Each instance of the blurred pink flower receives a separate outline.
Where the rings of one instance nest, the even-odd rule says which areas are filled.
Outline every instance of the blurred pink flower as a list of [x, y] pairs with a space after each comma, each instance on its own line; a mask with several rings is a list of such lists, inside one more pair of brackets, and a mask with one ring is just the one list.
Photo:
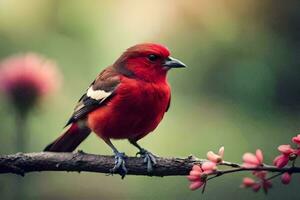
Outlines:
[[298, 134], [298, 135], [292, 138], [292, 142], [298, 145], [300, 145], [300, 134]]
[[201, 166], [202, 169], [204, 173], [209, 174], [216, 170], [217, 168], [216, 163], [208, 161], [206, 162], [204, 162]]
[[191, 171], [190, 170], [190, 175], [188, 176], [187, 177], [189, 181], [191, 181], [190, 187], [189, 185], [190, 190], [195, 190], [202, 187], [205, 184], [206, 178], [204, 180], [203, 171], [199, 165], [194, 165]]
[[256, 192], [259, 191], [260, 187], [261, 189], [261, 184], [257, 182], [253, 179], [248, 177], [245, 177], [243, 180], [241, 187], [244, 188], [250, 188], [250, 186], [253, 190], [254, 191]]
[[266, 177], [267, 173], [266, 171], [253, 171], [253, 173], [252, 174], [258, 178], [260, 179], [264, 179]]
[[254, 179], [247, 177], [246, 176], [243, 180], [242, 186], [245, 187], [251, 187], [256, 183]]
[[272, 186], [272, 185], [271, 181], [266, 178], [267, 172], [263, 171], [257, 171], [253, 173], [256, 177], [260, 179], [260, 181], [255, 181], [254, 179], [247, 177], [244, 178], [241, 187], [247, 188], [251, 187], [254, 192], [257, 192], [261, 189], [259, 188], [263, 188], [265, 193], [269, 192], [268, 191]]
[[267, 193], [270, 188], [272, 188], [272, 182], [266, 179], [264, 179], [264, 181], [263, 179], [261, 183], [265, 193]]
[[260, 183], [256, 183], [252, 186], [252, 190], [255, 192], [258, 192], [260, 190], [261, 186], [261, 184]]
[[210, 161], [215, 163], [219, 163], [223, 161], [224, 152], [224, 148], [223, 146], [219, 149], [218, 154], [216, 154], [212, 151], [207, 152], [207, 157], [209, 161], [210, 159]]
[[258, 167], [263, 165], [263, 155], [261, 150], [259, 149], [257, 149], [255, 155], [251, 153], [245, 153], [243, 156], [243, 167], [247, 168]]
[[46, 59], [39, 55], [33, 53], [29, 53], [29, 54], [13, 56], [4, 60], [0, 64], [0, 90], [6, 94], [13, 102], [12, 102], [16, 107], [22, 111], [25, 111], [32, 107], [41, 97], [47, 96], [57, 89], [60, 85], [61, 80], [61, 76], [57, 69], [55, 64], [51, 61]]
[[281, 153], [286, 155], [290, 155], [290, 154], [295, 152], [295, 150], [293, 148], [292, 149], [290, 145], [282, 145], [278, 146], [278, 149]]
[[288, 155], [280, 154], [282, 155], [280, 155], [276, 157], [275, 158], [273, 161], [273, 163], [276, 167], [281, 168], [282, 168], [288, 164], [289, 160], [289, 159]]
[[188, 180], [192, 182], [191, 183], [189, 187], [190, 189], [191, 190], [195, 190], [202, 187], [206, 182], [207, 176], [211, 173], [216, 170], [216, 164], [212, 162], [205, 162], [200, 166], [195, 164], [190, 172], [189, 176], [187, 176]]
[[290, 160], [292, 160], [296, 159], [297, 155], [299, 154], [299, 150], [294, 149], [289, 145], [280, 145], [278, 148], [278, 149], [281, 153], [282, 154], [278, 156], [273, 160], [273, 164], [279, 168], [282, 168], [287, 165]]
[[281, 178], [281, 182], [284, 184], [289, 184], [291, 180], [291, 174], [290, 174], [287, 172], [286, 172], [282, 174]]

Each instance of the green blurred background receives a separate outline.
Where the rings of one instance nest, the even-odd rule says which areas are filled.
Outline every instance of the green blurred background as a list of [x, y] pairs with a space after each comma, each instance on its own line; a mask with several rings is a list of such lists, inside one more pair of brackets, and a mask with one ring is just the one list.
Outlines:
[[[151, 134], [142, 140], [141, 144], [159, 156], [185, 156], [192, 154], [203, 158], [208, 150], [217, 150], [221, 145], [225, 145], [225, 159], [240, 162], [242, 153], [260, 148], [264, 151], [266, 162], [270, 163], [278, 153], [276, 149], [279, 144], [289, 143], [292, 136], [299, 132], [300, 120], [300, 2], [295, 0], [286, 2], [270, 0], [261, 1], [257, 0], [242, 1], [238, 0], [191, 0], [187, 1], [173, 0], [154, 0], [150, 1], [128, 0], [116, 1], [84, 0], [0, 0], [0, 59], [21, 52], [37, 52], [56, 61], [64, 77], [64, 82], [61, 90], [46, 101], [30, 115], [30, 135], [28, 139], [28, 151], [40, 151], [61, 132], [62, 128], [72, 111], [74, 104], [99, 71], [111, 63], [128, 47], [137, 43], [148, 41], [165, 44], [172, 51], [172, 55], [188, 65], [187, 70], [174, 70], [169, 73], [169, 80], [172, 86], [172, 103], [171, 108], [158, 128]], [[163, 178], [128, 176], [122, 181], [119, 176], [107, 176], [103, 174], [53, 172], [31, 173], [17, 180], [25, 184], [26, 189], [23, 199], [198, 199], [280, 199], [297, 199], [300, 179], [295, 175], [290, 186], [283, 186], [278, 180], [274, 181], [274, 187], [267, 196], [238, 188], [243, 176], [250, 174], [227, 175], [210, 181], [203, 196], [200, 191], [192, 192], [188, 190], [188, 182], [185, 177], [167, 177]], [[0, 98], [0, 117], [1, 121], [0, 154], [15, 153], [14, 140], [14, 117], [8, 104], [3, 95]], [[91, 135], [79, 148], [86, 152], [100, 154], [111, 154], [111, 150], [96, 135]], [[13, 185], [14, 175], [0, 175], [0, 199], [9, 199], [19, 190]], [[134, 155], [137, 150], [125, 141], [115, 141], [117, 147], [129, 155]]]

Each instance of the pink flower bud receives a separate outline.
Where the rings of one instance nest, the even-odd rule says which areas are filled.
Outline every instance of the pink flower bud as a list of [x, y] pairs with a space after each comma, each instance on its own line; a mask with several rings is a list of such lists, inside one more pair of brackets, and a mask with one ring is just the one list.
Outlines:
[[259, 164], [259, 162], [255, 155], [251, 153], [245, 153], [243, 156], [243, 160], [245, 163], [252, 164], [255, 166]]
[[281, 177], [281, 182], [284, 184], [289, 184], [291, 180], [291, 174], [290, 174], [287, 172], [285, 172]]
[[300, 145], [300, 134], [298, 134], [298, 135], [292, 138], [292, 142], [297, 144]]
[[282, 168], [288, 164], [289, 160], [289, 156], [284, 154], [277, 156], [273, 161], [273, 163], [276, 167], [281, 168]]
[[261, 150], [259, 149], [257, 149], [256, 152], [256, 157], [260, 164], [264, 163], [263, 162], [263, 155]]
[[271, 181], [265, 179], [263, 180], [262, 181], [262, 185], [265, 193], [267, 193], [270, 188], [272, 188], [272, 184]]
[[194, 181], [196, 182], [192, 182], [189, 187], [190, 190], [195, 190], [203, 186], [204, 182], [198, 181]]
[[208, 175], [204, 173], [202, 169], [199, 165], [194, 165], [191, 171], [190, 170], [190, 175], [188, 176], [187, 177], [188, 180], [192, 182], [191, 183], [189, 187], [190, 189], [191, 190], [195, 190], [201, 187], [205, 184], [207, 176]]
[[217, 169], [216, 164], [216, 163], [208, 161], [206, 162], [205, 162], [201, 165], [202, 169], [204, 172], [205, 173], [209, 174], [210, 173], [216, 170]]
[[200, 177], [202, 173], [201, 171], [192, 170], [192, 172], [191, 170], [189, 174], [192, 176], [199, 176]]
[[265, 171], [255, 171], [254, 170], [253, 175], [262, 180], [265, 179], [266, 175], [267, 177], [267, 172]]
[[224, 154], [224, 148], [223, 146], [219, 149], [218, 154], [216, 154], [212, 151], [207, 152], [207, 156], [208, 160], [209, 160], [215, 163], [219, 163], [222, 162]]
[[259, 183], [255, 183], [252, 187], [252, 188], [254, 192], [258, 192], [260, 190], [261, 186]]
[[243, 156], [243, 162], [244, 160], [243, 167], [244, 167], [248, 168], [261, 166], [263, 163], [263, 155], [261, 150], [259, 148], [257, 151], [256, 149], [256, 153], [255, 155], [251, 153], [245, 153]]
[[225, 149], [223, 145], [222, 148], [221, 146], [218, 152], [218, 153], [222, 159], [224, 156], [224, 151]]
[[208, 153], [207, 151], [207, 156], [208, 160], [212, 161], [213, 162], [218, 163], [222, 161], [222, 159], [220, 155], [218, 155], [211, 151], [209, 151]]
[[203, 172], [202, 171], [202, 170], [200, 166], [198, 165], [193, 165], [192, 170], [197, 171]]
[[200, 176], [189, 175], [188, 177], [187, 175], [187, 179], [190, 181], [200, 181]]
[[243, 182], [241, 186], [242, 187], [251, 187], [255, 184], [255, 180], [251, 178], [247, 177], [246, 176], [243, 180]]
[[279, 151], [283, 154], [289, 155], [290, 154], [294, 152], [294, 148], [293, 150], [290, 145], [280, 145], [278, 148]]

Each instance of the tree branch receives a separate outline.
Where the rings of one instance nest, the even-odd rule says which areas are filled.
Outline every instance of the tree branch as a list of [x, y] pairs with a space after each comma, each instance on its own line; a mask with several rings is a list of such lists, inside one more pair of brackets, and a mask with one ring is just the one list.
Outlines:
[[[20, 153], [8, 155], [0, 155], [0, 174], [9, 173], [17, 174], [23, 176], [27, 173], [31, 172], [52, 171], [83, 172], [92, 172], [105, 173], [109, 174], [114, 165], [114, 156], [108, 156], [89, 154], [80, 151], [76, 153], [55, 153], [51, 152], [29, 153]], [[146, 166], [143, 162], [143, 159], [136, 157], [128, 157], [126, 160], [126, 166], [128, 170], [128, 175], [137, 175], [166, 176], [173, 176], [188, 175], [193, 165], [202, 163], [208, 160], [203, 159], [199, 159], [193, 156], [190, 156], [186, 158], [167, 158], [157, 157], [157, 163], [152, 174], [148, 174]], [[229, 168], [231, 169], [217, 170], [210, 175], [216, 175], [208, 179], [211, 179], [226, 174], [234, 173], [242, 171], [264, 171], [284, 173], [284, 172], [295, 173], [300, 173], [300, 167], [290, 167], [278, 168], [274, 166], [265, 165], [261, 167], [247, 168], [243, 168], [240, 164], [224, 161], [218, 164]]]
[[[0, 155], [0, 173], [11, 173], [24, 176], [27, 173], [32, 172], [49, 171], [86, 172], [110, 173], [110, 169], [112, 169], [114, 165], [114, 156], [108, 156], [88, 154], [80, 151], [76, 153], [55, 153], [51, 152], [29, 153], [20, 153], [9, 155]], [[185, 158], [167, 158], [157, 157], [157, 164], [151, 176], [164, 176], [187, 175], [194, 164], [199, 164], [206, 160], [200, 160], [192, 156]], [[128, 175], [148, 175], [146, 166], [143, 162], [143, 158], [133, 157], [128, 157], [126, 160], [126, 166], [128, 170]]]

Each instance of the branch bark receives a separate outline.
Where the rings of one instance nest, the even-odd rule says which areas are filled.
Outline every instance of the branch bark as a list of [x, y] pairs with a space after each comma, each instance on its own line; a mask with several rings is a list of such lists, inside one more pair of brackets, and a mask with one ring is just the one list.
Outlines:
[[[89, 154], [80, 151], [76, 153], [58, 153], [50, 152], [28, 153], [20, 153], [8, 155], [0, 155], [0, 174], [9, 173], [15, 174], [23, 176], [27, 173], [31, 172], [52, 171], [81, 172], [93, 172], [109, 174], [114, 165], [114, 156], [109, 156]], [[160, 177], [167, 176], [175, 176], [188, 175], [194, 164], [201, 164], [208, 160], [204, 159], [199, 159], [193, 156], [189, 156], [186, 158], [170, 158], [156, 157], [157, 164], [151, 174], [148, 173], [146, 166], [143, 162], [143, 159], [138, 157], [128, 157], [126, 160], [126, 166], [128, 170], [127, 175], [137, 175], [160, 176]], [[224, 161], [218, 164], [229, 167], [231, 169], [217, 170], [210, 174], [216, 177], [227, 174], [245, 171], [260, 171], [265, 170], [265, 171], [282, 173], [286, 172], [293, 173], [300, 173], [300, 167], [290, 167], [278, 168], [274, 166], [265, 165], [261, 167], [247, 168], [243, 168], [240, 164]]]
[[[8, 155], [0, 155], [0, 174], [9, 173], [17, 174], [23, 176], [27, 173], [31, 172], [52, 171], [82, 172], [87, 172], [110, 173], [110, 169], [112, 169], [114, 165], [114, 156], [108, 156], [89, 154], [80, 151], [76, 153], [55, 153], [51, 152], [29, 153], [20, 153]], [[166, 176], [187, 175], [194, 164], [199, 164], [204, 161], [191, 156], [184, 158], [167, 158], [157, 157], [157, 164], [152, 173], [149, 174], [142, 158], [134, 157], [128, 157], [126, 160], [126, 166], [128, 170], [128, 175], [137, 175]]]

